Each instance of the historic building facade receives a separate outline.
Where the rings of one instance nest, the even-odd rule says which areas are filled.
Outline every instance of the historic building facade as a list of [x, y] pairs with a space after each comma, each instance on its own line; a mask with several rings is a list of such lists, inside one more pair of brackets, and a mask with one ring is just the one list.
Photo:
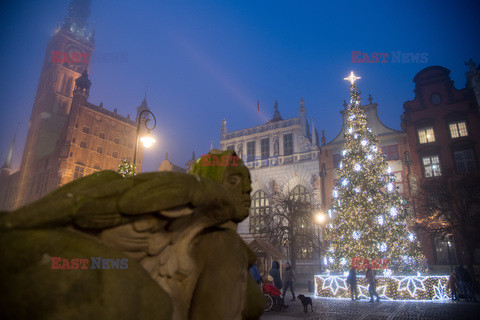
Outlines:
[[[480, 113], [478, 100], [480, 96], [480, 72], [471, 59], [468, 64], [469, 70], [466, 74], [467, 82], [467, 87], [459, 90], [454, 87], [453, 82], [450, 78], [450, 70], [439, 66], [434, 66], [423, 69], [414, 77], [415, 89], [415, 96], [413, 100], [404, 103], [403, 125], [408, 135], [412, 176], [418, 186], [423, 181], [446, 177], [448, 181], [459, 179], [467, 175], [479, 174], [480, 146]], [[461, 242], [461, 237], [454, 233], [449, 239], [439, 235], [423, 235], [423, 242], [424, 250], [430, 265], [442, 265], [460, 263], [467, 263], [466, 253]], [[480, 263], [477, 249], [477, 257], [475, 263]]]
[[[63, 24], [55, 33], [47, 45], [44, 63], [41, 72], [31, 114], [28, 134], [19, 171], [15, 173], [11, 173], [11, 158], [7, 159], [0, 178], [0, 210], [11, 210], [36, 200], [58, 187], [75, 179], [94, 172], [105, 169], [117, 170], [122, 158], [133, 159], [136, 135], [136, 122], [103, 108], [101, 103], [98, 107], [87, 101], [89, 89], [91, 84], [87, 77], [94, 48], [94, 35], [87, 32], [87, 19], [90, 13], [89, 2], [75, 1], [70, 2], [68, 15]], [[137, 157], [137, 168], [141, 169], [142, 148]], [[137, 110], [148, 108], [145, 100]]]
[[[252, 203], [249, 217], [239, 225], [238, 232], [247, 243], [260, 236], [261, 222], [261, 215], [269, 209], [272, 196], [274, 192], [297, 195], [311, 200], [315, 207], [321, 207], [319, 180], [318, 159], [320, 152], [318, 145], [318, 135], [314, 127], [313, 118], [311, 129], [307, 120], [305, 104], [303, 98], [299, 103], [299, 116], [283, 120], [278, 109], [278, 103], [275, 102], [273, 118], [265, 124], [254, 127], [231, 132], [227, 132], [226, 121], [222, 121], [220, 146], [222, 150], [234, 149], [250, 170], [252, 181]], [[313, 252], [311, 245], [300, 248], [300, 256], [296, 264], [298, 277], [297, 281], [304, 282], [318, 271], [319, 252]]]

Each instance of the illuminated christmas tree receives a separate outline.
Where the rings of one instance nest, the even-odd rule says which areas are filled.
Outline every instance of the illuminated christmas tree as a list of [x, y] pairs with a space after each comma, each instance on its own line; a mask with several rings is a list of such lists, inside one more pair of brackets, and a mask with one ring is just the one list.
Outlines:
[[118, 173], [120, 173], [123, 177], [127, 177], [136, 175], [136, 172], [135, 165], [127, 160], [128, 159], [124, 159], [123, 158], [121, 166], [120, 164], [118, 168]]
[[355, 85], [355, 80], [360, 79], [351, 72], [350, 76], [344, 79], [351, 81], [350, 92], [351, 97], [346, 119], [344, 136], [346, 140], [344, 148], [341, 152], [342, 158], [337, 174], [338, 180], [334, 187], [332, 204], [328, 213], [332, 221], [327, 225], [326, 238], [329, 243], [324, 260], [327, 269], [333, 271], [344, 271], [349, 269], [353, 266], [360, 269], [366, 269], [369, 265], [374, 269], [388, 268], [396, 272], [412, 272], [422, 269], [424, 258], [419, 248], [419, 243], [414, 234], [408, 230], [406, 222], [408, 218], [404, 200], [400, 197], [394, 183], [395, 177], [380, 150], [378, 141], [370, 128]]

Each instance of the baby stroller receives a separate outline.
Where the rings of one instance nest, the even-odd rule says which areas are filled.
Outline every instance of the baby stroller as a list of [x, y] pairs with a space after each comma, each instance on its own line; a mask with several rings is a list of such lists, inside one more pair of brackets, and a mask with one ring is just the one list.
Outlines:
[[263, 287], [264, 294], [266, 302], [264, 310], [266, 312], [272, 309], [273, 309], [277, 311], [288, 308], [289, 307], [284, 304], [284, 299], [285, 298], [281, 297], [281, 293], [275, 286], [271, 284], [265, 283]]

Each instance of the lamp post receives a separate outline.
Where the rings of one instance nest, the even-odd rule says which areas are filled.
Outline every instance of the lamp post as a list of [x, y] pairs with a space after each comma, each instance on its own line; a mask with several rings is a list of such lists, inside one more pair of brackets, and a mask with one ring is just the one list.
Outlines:
[[326, 214], [322, 211], [318, 211], [315, 215], [315, 223], [317, 224], [318, 228], [318, 239], [319, 245], [320, 261], [319, 265], [320, 269], [320, 274], [322, 271], [322, 263], [321, 263], [323, 247], [323, 232], [322, 228], [325, 223], [327, 219], [327, 218]]
[[[154, 114], [150, 111], [145, 109], [139, 114], [137, 127], [136, 142], [135, 146], [133, 164], [136, 165], [136, 159], [139, 140], [143, 143], [144, 147], [149, 148], [155, 141], [155, 139], [151, 136], [150, 132], [156, 127], [156, 119]], [[143, 123], [145, 127], [147, 130], [147, 134], [139, 139], [141, 123]], [[154, 122], [153, 126], [149, 129], [148, 122], [151, 120], [147, 117], [149, 116], [142, 117], [144, 113], [148, 113], [148, 114], [152, 115]]]

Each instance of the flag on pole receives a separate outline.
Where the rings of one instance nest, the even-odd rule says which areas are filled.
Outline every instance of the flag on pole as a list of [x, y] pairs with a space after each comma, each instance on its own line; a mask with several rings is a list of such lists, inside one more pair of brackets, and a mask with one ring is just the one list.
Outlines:
[[259, 115], [260, 110], [259, 101], [257, 96], [257, 111]]

